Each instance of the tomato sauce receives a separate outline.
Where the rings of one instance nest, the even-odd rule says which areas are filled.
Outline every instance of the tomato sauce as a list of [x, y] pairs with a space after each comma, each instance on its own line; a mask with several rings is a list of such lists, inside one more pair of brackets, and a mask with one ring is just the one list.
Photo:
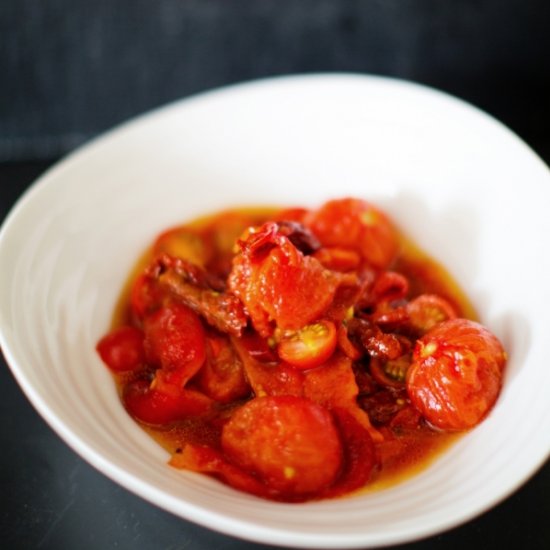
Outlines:
[[411, 243], [379, 208], [358, 198], [331, 200], [316, 209], [287, 209], [263, 208], [226, 211], [163, 231], [137, 263], [115, 310], [111, 331], [96, 345], [101, 358], [112, 371], [124, 406], [132, 417], [171, 455], [170, 465], [213, 476], [235, 488], [267, 499], [291, 502], [325, 499], [389, 486], [425, 468], [461, 434], [483, 421], [498, 397], [506, 355], [496, 337], [476, 321], [476, 311], [445, 269]]

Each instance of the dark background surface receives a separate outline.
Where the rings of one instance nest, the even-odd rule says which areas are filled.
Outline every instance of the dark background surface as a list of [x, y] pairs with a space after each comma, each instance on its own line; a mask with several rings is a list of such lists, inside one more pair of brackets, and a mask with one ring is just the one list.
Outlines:
[[[506, 123], [550, 164], [550, 3], [545, 0], [468, 0], [456, 3], [436, 0], [187, 0], [97, 0], [93, 1], [63, 0], [3, 0], [0, 9], [0, 222], [30, 183], [58, 158], [111, 126], [158, 105], [225, 84], [274, 75], [327, 71], [348, 71], [393, 76], [431, 85], [470, 101]], [[120, 488], [81, 460], [51, 431], [26, 400], [2, 360], [0, 368], [0, 547], [8, 549], [238, 549], [264, 548], [202, 529], [160, 510]], [[462, 527], [427, 540], [400, 547], [434, 549], [550, 547], [550, 462], [526, 485], [494, 509]]]

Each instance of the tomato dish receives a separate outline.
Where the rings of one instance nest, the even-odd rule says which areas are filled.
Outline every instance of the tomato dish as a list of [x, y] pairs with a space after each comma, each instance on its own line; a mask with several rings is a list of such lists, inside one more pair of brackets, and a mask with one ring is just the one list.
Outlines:
[[234, 488], [272, 501], [299, 502], [339, 497], [395, 481], [425, 465], [461, 433], [475, 427], [489, 414], [499, 395], [507, 355], [497, 337], [477, 321], [473, 308], [445, 270], [408, 240], [380, 208], [360, 198], [332, 199], [316, 208], [262, 208], [225, 211], [169, 229], [157, 236], [131, 275], [115, 313], [112, 328], [97, 344], [98, 354], [113, 373], [125, 410], [170, 453], [171, 466], [212, 476]]

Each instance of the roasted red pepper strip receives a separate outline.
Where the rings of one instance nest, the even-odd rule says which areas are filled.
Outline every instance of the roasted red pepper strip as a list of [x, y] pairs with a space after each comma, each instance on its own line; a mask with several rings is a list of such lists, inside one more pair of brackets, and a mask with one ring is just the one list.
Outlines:
[[211, 325], [221, 331], [232, 335], [239, 336], [247, 323], [247, 319], [241, 303], [237, 297], [222, 290], [223, 283], [210, 277], [197, 266], [179, 259], [175, 259], [162, 255], [148, 271], [158, 282], [162, 286], [166, 288], [180, 301], [200, 315]]

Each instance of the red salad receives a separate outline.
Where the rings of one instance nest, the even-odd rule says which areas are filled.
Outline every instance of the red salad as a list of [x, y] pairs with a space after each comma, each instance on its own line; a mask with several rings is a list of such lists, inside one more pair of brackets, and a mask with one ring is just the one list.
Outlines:
[[338, 497], [410, 471], [423, 464], [455, 434], [473, 428], [485, 418], [499, 397], [506, 356], [500, 341], [475, 319], [475, 314], [451, 279], [439, 266], [412, 246], [378, 207], [358, 198], [331, 200], [315, 209], [229, 211], [167, 230], [158, 236], [132, 275], [111, 329], [97, 344], [99, 355], [115, 376], [123, 404], [130, 415], [171, 453], [171, 466], [211, 475], [235, 488], [267, 499], [295, 502]]

